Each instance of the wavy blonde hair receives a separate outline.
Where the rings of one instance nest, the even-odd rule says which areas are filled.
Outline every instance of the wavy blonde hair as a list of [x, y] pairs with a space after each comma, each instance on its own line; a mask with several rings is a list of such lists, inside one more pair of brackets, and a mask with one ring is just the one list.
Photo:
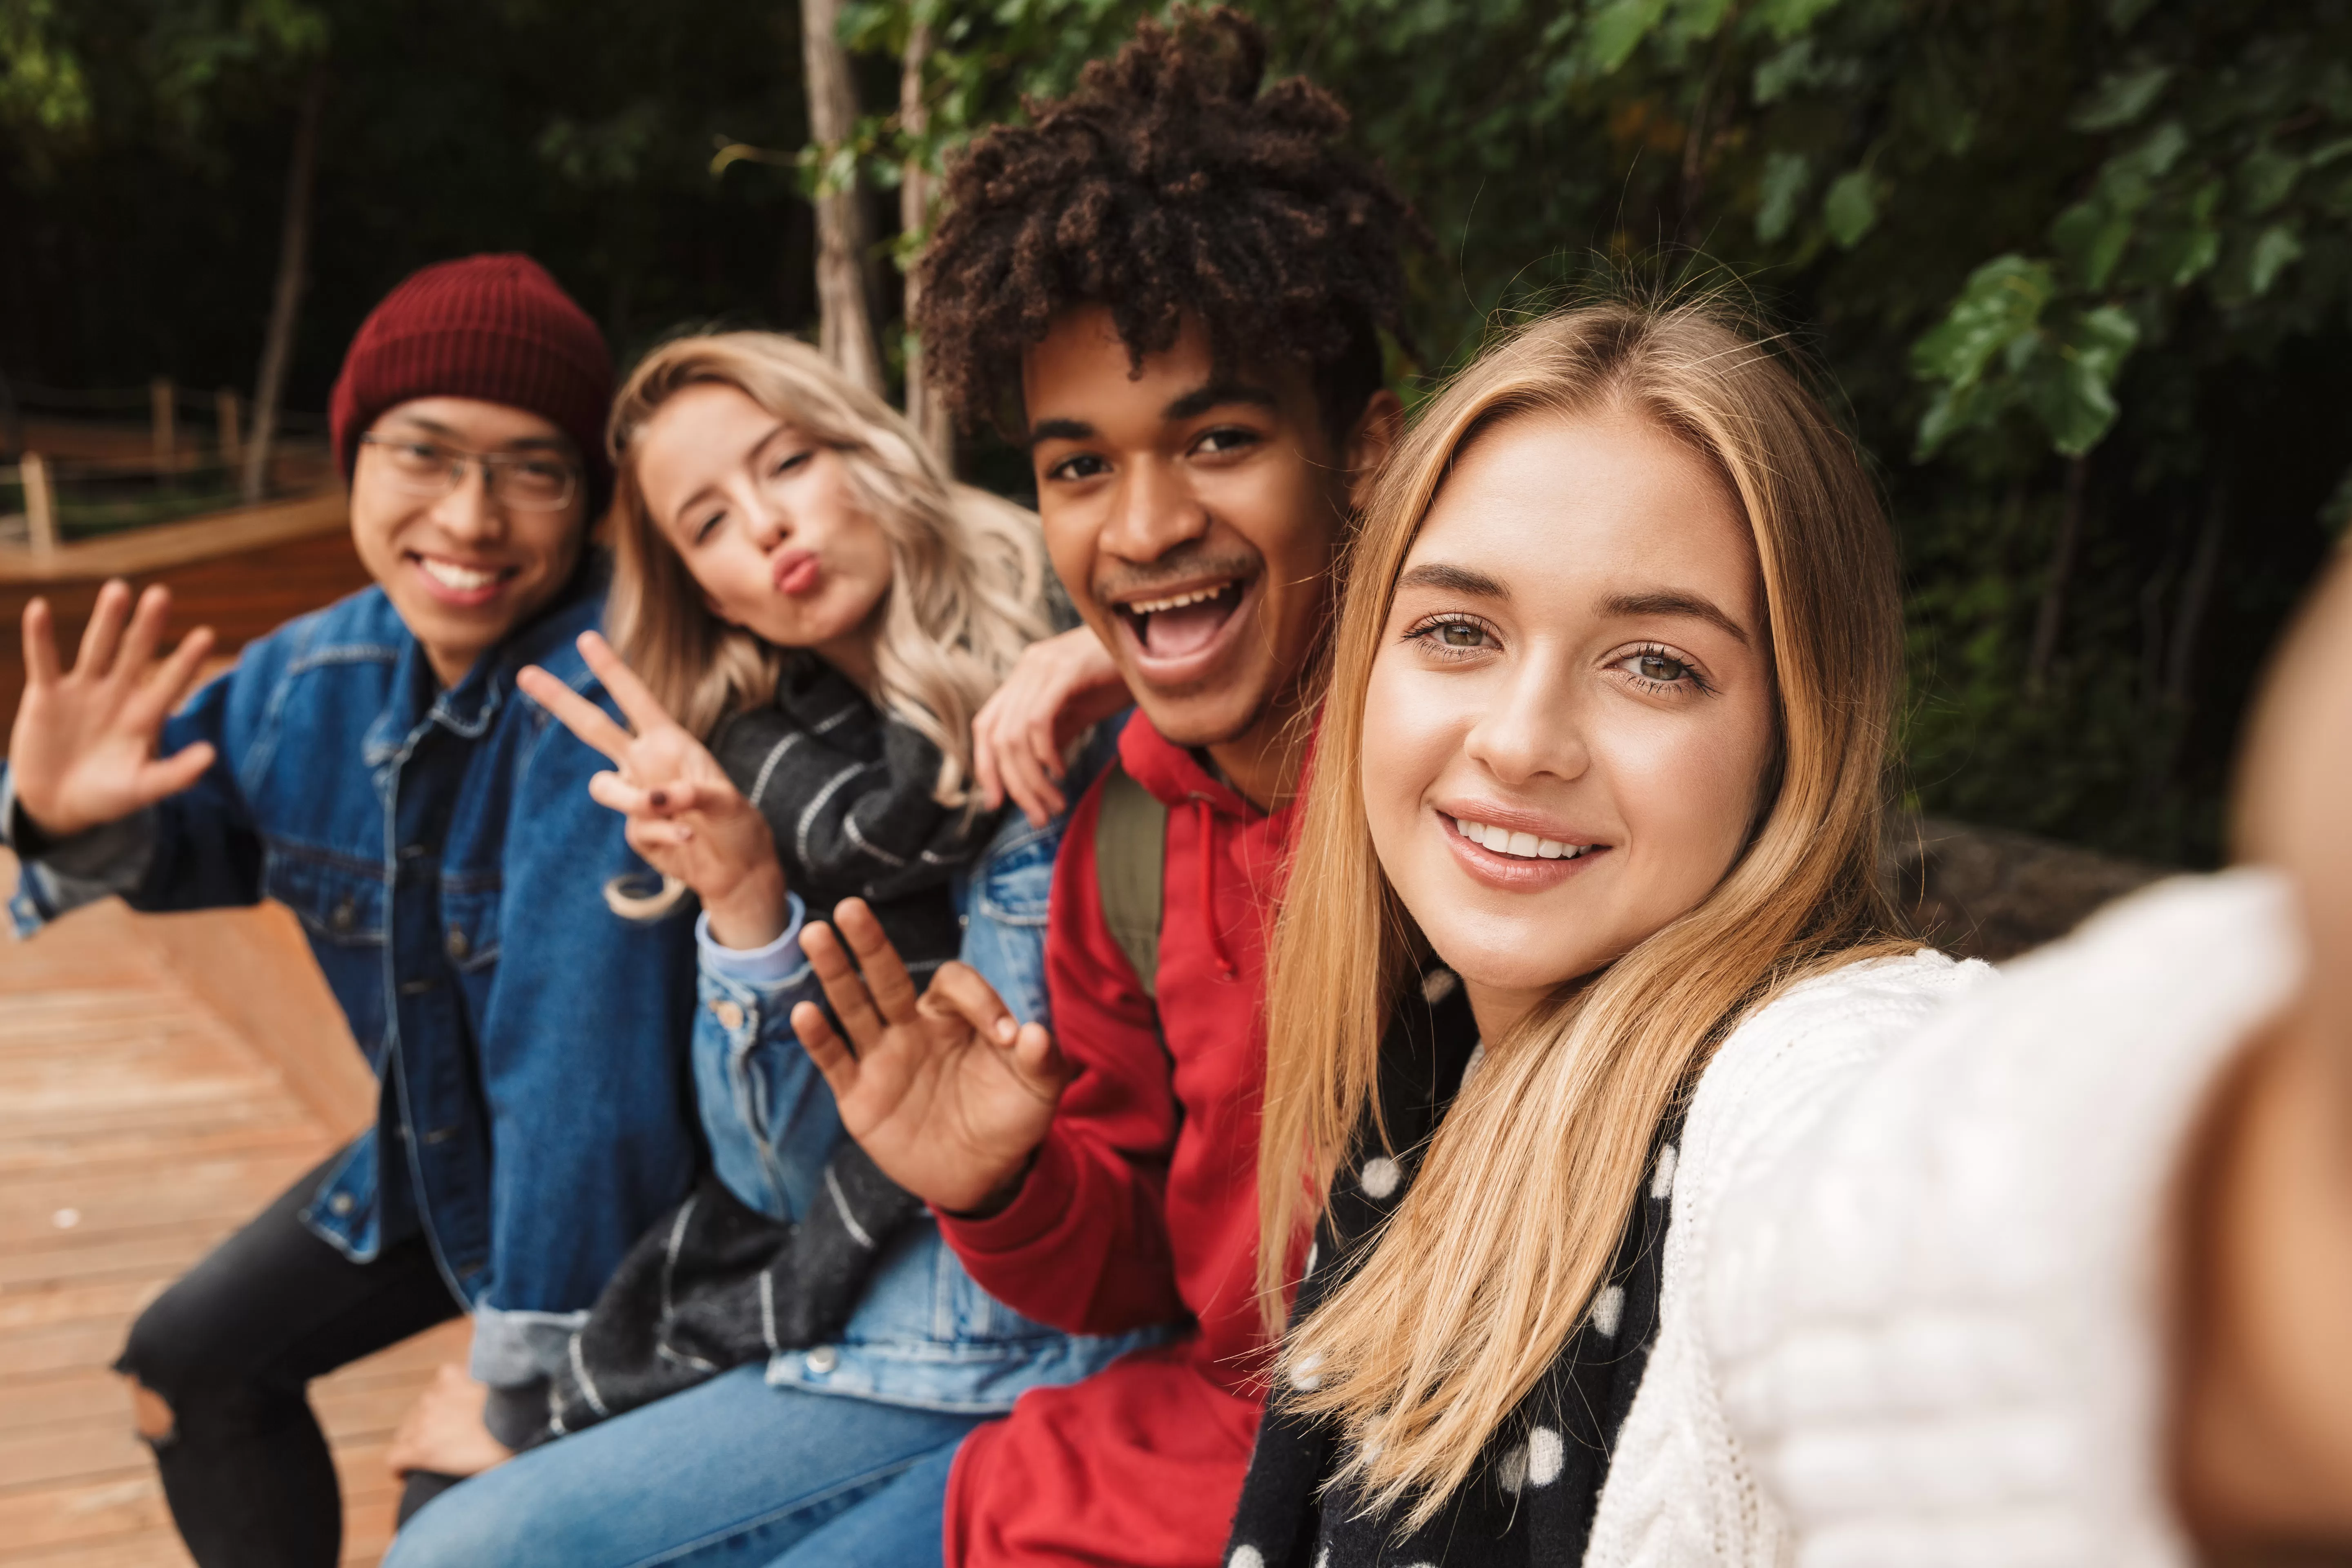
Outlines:
[[1481, 1450], [1559, 1354], [1601, 1282], [1642, 1183], [1653, 1131], [1741, 1014], [1803, 973], [1894, 948], [1895, 920], [1875, 879], [1885, 761], [1899, 674], [1900, 625], [1894, 552], [1874, 491], [1850, 442], [1783, 361], [1718, 304], [1596, 303], [1535, 322], [1492, 348], [1434, 400], [1383, 473], [1349, 558], [1328, 700], [1271, 959], [1268, 1080], [1261, 1150], [1260, 1300], [1278, 1326], [1290, 1265], [1375, 1100], [1378, 1048], [1390, 1011], [1411, 973], [1412, 924], [1375, 856], [1360, 782], [1367, 686], [1403, 562], [1444, 479], [1468, 445], [1516, 416], [1632, 413], [1654, 422], [1718, 474], [1753, 530], [1778, 696], [1779, 756], [1746, 848], [1709, 897], [1582, 985], [1568, 983], [1488, 1050], [1430, 1144], [1422, 1172], [1357, 1272], [1293, 1331], [1276, 1372], [1295, 1408], [1338, 1419], [1349, 1438], [1349, 1471], [1373, 1509], [1410, 1505], [1412, 1524], [1425, 1523], [1468, 1478]]
[[868, 699], [933, 742], [943, 757], [933, 794], [943, 805], [967, 805], [971, 792], [971, 720], [1028, 644], [1045, 635], [1044, 546], [1034, 513], [953, 479], [895, 408], [843, 376], [814, 347], [782, 334], [740, 331], [681, 338], [657, 348], [635, 367], [617, 395], [607, 430], [617, 475], [613, 531], [616, 566], [606, 615], [612, 644], [688, 730], [707, 737], [728, 714], [773, 699], [786, 651], [713, 615], [686, 564], [649, 511], [633, 464], [633, 441], [666, 401], [693, 384], [728, 384], [841, 457], [856, 502], [887, 539], [893, 572], [874, 633], [876, 677]]

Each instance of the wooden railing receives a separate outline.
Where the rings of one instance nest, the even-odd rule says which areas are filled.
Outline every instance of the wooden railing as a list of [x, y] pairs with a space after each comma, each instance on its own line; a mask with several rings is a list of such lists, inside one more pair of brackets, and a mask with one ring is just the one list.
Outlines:
[[146, 387], [64, 390], [0, 384], [0, 550], [11, 545], [45, 558], [79, 536], [175, 521], [293, 495], [315, 493], [332, 481], [322, 416], [281, 413], [268, 453], [250, 451], [246, 403], [233, 388], [198, 395], [159, 376]]
[[[13, 477], [22, 495], [28, 532], [28, 545], [34, 554], [43, 557], [53, 556], [59, 542], [56, 521], [54, 494], [46, 458], [38, 453], [26, 453], [16, 467]], [[7, 470], [0, 470], [0, 477], [7, 477]]]

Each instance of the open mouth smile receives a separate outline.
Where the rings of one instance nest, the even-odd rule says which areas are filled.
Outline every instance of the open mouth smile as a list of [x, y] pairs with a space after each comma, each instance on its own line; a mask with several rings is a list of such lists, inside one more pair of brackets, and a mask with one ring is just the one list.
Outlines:
[[1598, 845], [1571, 843], [1461, 818], [1451, 818], [1459, 835], [1494, 852], [1517, 858], [1574, 859], [1606, 847]]
[[1160, 682], [1197, 679], [1222, 652], [1243, 618], [1240, 614], [1252, 582], [1234, 577], [1135, 598], [1113, 606], [1115, 620], [1130, 640], [1139, 671]]
[[1609, 844], [1553, 836], [1538, 830], [1544, 824], [1516, 826], [1483, 820], [1478, 816], [1441, 809], [1434, 812], [1456, 864], [1474, 880], [1505, 892], [1541, 892], [1583, 873], [1613, 847]]
[[409, 556], [435, 596], [455, 605], [480, 604], [493, 597], [520, 572], [519, 566], [474, 564], [444, 557], [412, 552]]

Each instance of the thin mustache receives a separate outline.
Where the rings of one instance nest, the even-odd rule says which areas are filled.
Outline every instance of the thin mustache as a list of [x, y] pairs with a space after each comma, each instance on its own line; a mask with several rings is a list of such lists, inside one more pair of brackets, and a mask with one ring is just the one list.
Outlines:
[[1262, 567], [1262, 561], [1230, 558], [1191, 560], [1142, 571], [1124, 573], [1116, 580], [1097, 580], [1093, 591], [1097, 601], [1107, 601], [1118, 595], [1140, 592], [1204, 575], [1222, 574], [1237, 580], [1246, 578]]

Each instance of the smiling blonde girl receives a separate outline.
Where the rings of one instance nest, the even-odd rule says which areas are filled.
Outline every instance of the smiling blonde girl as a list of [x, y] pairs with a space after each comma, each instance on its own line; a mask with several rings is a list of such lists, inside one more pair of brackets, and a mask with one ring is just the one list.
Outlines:
[[[1900, 636], [1891, 543], [1860, 461], [1822, 406], [1761, 339], [1708, 307], [1609, 303], [1565, 312], [1500, 343], [1433, 403], [1387, 472], [1350, 558], [1330, 692], [1273, 958], [1259, 1258], [1268, 1314], [1297, 1296], [1227, 1562], [1250, 1568], [1420, 1563], [2170, 1563], [2187, 1561], [2189, 1523], [2347, 1530], [2352, 1436], [2343, 1374], [2352, 1253], [2342, 1079], [2352, 1017], [2296, 1060], [2270, 1034], [2295, 1007], [2301, 932], [2282, 880], [2251, 871], [2166, 886], [2007, 975], [1895, 941], [1874, 868]], [[2279, 746], [2315, 784], [2352, 733], [2352, 580], [2339, 568], [2331, 677], [2299, 676], [2335, 738]], [[2344, 816], [2309, 795], [2265, 835], [2335, 864], [2312, 907], [2352, 908]]]

